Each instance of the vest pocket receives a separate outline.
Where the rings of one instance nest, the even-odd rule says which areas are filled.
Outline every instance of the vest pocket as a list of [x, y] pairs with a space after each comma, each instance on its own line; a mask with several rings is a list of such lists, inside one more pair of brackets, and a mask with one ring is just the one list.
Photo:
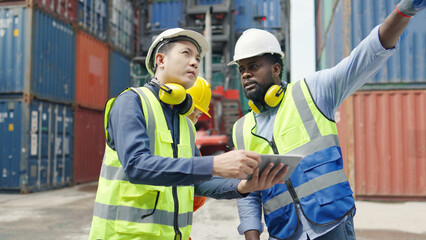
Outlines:
[[300, 125], [293, 127], [282, 132], [274, 136], [276, 142], [279, 147], [280, 145], [280, 152], [281, 152], [285, 153], [302, 145], [308, 142], [309, 142], [310, 139], [303, 124], [300, 124]]
[[142, 185], [126, 183], [120, 183], [120, 199], [119, 204], [117, 207], [117, 219], [115, 222], [115, 229], [117, 232], [129, 234], [142, 234], [159, 236], [161, 232], [161, 225], [153, 223], [153, 216], [156, 212], [161, 196], [164, 192], [164, 187], [158, 186]]
[[180, 144], [178, 144], [178, 152], [179, 156], [183, 157], [188, 158], [192, 157], [192, 149], [190, 145]]
[[301, 167], [307, 180], [319, 205], [322, 206], [333, 202], [353, 194], [346, 176], [343, 170], [343, 163], [340, 153], [336, 147], [332, 147], [330, 148], [324, 149], [308, 156], [303, 159], [301, 163]]

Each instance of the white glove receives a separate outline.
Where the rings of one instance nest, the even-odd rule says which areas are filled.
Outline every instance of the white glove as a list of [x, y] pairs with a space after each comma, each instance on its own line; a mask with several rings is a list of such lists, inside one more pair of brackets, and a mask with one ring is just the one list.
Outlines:
[[409, 17], [413, 16], [418, 12], [426, 8], [426, 0], [401, 0], [397, 6], [397, 10], [401, 15]]

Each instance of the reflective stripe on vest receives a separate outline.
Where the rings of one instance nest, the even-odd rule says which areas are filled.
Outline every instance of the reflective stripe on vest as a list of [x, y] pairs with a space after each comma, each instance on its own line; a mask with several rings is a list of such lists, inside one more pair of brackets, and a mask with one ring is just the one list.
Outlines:
[[[139, 88], [133, 88], [132, 86], [131, 90], [135, 92], [142, 97], [144, 102], [147, 103], [148, 120], [146, 124], [147, 124], [147, 134], [149, 138], [151, 143], [155, 143], [156, 142], [156, 138], [155, 133], [156, 125], [153, 111], [148, 99], [144, 92]], [[150, 147], [151, 153], [155, 153], [155, 144], [150, 144]]]
[[[174, 214], [175, 213], [157, 209], [154, 210], [150, 209], [141, 209], [132, 207], [116, 205], [109, 205], [95, 202], [94, 209], [94, 215], [103, 219], [112, 220], [122, 220], [130, 222], [141, 223], [152, 223], [164, 225], [171, 226], [173, 227], [174, 221]], [[178, 216], [178, 227], [180, 228], [184, 227], [188, 225], [192, 225], [192, 212], [188, 212], [186, 213], [180, 213]], [[147, 216], [142, 218], [141, 216]]]
[[[303, 198], [323, 189], [324, 189], [333, 185], [347, 181], [346, 175], [342, 169], [337, 171], [331, 172], [318, 177], [295, 188], [296, 193], [299, 198]], [[270, 199], [270, 200], [263, 204], [264, 214], [267, 215], [276, 210], [280, 208], [288, 205], [293, 203], [293, 199], [288, 191], [286, 191]]]

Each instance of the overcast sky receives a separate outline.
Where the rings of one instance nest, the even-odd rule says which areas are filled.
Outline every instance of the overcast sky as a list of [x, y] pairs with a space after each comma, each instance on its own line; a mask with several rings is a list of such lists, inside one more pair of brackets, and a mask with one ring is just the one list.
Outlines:
[[314, 19], [314, 0], [291, 0], [290, 40], [291, 56], [291, 81], [296, 81], [315, 71], [315, 42]]

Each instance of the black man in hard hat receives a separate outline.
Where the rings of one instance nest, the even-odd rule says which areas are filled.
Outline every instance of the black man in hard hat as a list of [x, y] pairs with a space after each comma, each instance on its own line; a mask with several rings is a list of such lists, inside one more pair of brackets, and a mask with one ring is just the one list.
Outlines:
[[[254, 190], [265, 189], [279, 182], [284, 175], [278, 171], [284, 167], [268, 165], [270, 172], [259, 174], [257, 166], [261, 160], [259, 154], [248, 150], [231, 151], [221, 155], [200, 157], [195, 145], [195, 129], [193, 123], [185, 116], [191, 113], [193, 109], [192, 99], [186, 92], [194, 83], [198, 75], [198, 69], [201, 57], [209, 50], [208, 41], [200, 34], [194, 31], [177, 28], [164, 31], [155, 39], [150, 48], [146, 60], [146, 68], [154, 77], [142, 88], [131, 88], [106, 103], [105, 114], [106, 149], [99, 180], [90, 235], [88, 239], [148, 239], [152, 240], [169, 239], [188, 239], [191, 231], [194, 194], [219, 198], [239, 198]], [[245, 178], [250, 174], [254, 174], [252, 180], [236, 180]]]
[[240, 218], [239, 233], [245, 235], [246, 239], [258, 239], [263, 229], [263, 224], [261, 220], [262, 208], [270, 239], [355, 239], [353, 220], [355, 205], [351, 188], [343, 169], [343, 161], [338, 139], [334, 115], [342, 101], [367, 82], [385, 63], [394, 52], [399, 39], [409, 22], [410, 17], [426, 7], [426, 1], [403, 0], [398, 4], [396, 9], [353, 50], [350, 55], [333, 68], [319, 71], [301, 80], [287, 84], [280, 79], [283, 69], [283, 54], [278, 41], [271, 33], [258, 29], [250, 29], [244, 32], [236, 43], [234, 59], [230, 64], [237, 64], [241, 77], [241, 84], [253, 110], [235, 123], [233, 130], [233, 136], [235, 148], [250, 150], [263, 154], [300, 155], [304, 157], [292, 173], [290, 179], [269, 189], [251, 193], [248, 197], [237, 200]]

